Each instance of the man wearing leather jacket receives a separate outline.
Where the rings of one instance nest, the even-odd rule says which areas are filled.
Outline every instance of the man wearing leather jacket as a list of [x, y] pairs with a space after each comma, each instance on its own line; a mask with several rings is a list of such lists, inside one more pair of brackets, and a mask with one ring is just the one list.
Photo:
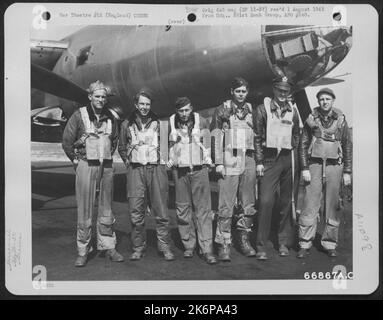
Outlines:
[[302, 170], [303, 179], [307, 183], [304, 204], [299, 220], [299, 243], [300, 249], [297, 258], [305, 258], [308, 254], [315, 237], [321, 204], [321, 198], [323, 198], [325, 227], [321, 240], [321, 244], [331, 258], [338, 255], [336, 250], [340, 220], [337, 208], [339, 191], [342, 177], [345, 186], [351, 184], [352, 160], [352, 142], [348, 126], [344, 116], [340, 110], [334, 108], [335, 94], [330, 88], [323, 88], [317, 94], [319, 107], [316, 107], [306, 121], [299, 145], [299, 154]]
[[[299, 114], [297, 110], [288, 100], [292, 85], [286, 77], [279, 77], [273, 81], [273, 99], [266, 97], [263, 104], [257, 107], [254, 117], [255, 147], [256, 171], [260, 178], [259, 189], [258, 227], [256, 240], [257, 260], [267, 260], [267, 243], [269, 239], [273, 209], [275, 204], [277, 192], [279, 189], [279, 224], [278, 233], [279, 255], [284, 257], [289, 255], [289, 250], [293, 244], [294, 238], [293, 218], [291, 213], [292, 201], [292, 191], [297, 185], [298, 178], [297, 171], [293, 172], [297, 162], [296, 151], [298, 145], [300, 132], [299, 123]], [[294, 158], [294, 167], [292, 160]]]
[[[255, 207], [255, 193], [256, 179], [254, 155], [253, 112], [251, 104], [246, 101], [249, 91], [249, 84], [244, 78], [237, 77], [232, 80], [231, 91], [231, 98], [216, 108], [212, 119], [211, 130], [217, 145], [220, 144], [224, 146], [223, 152], [217, 152], [214, 146], [213, 151], [216, 167], [216, 172], [219, 176], [219, 199], [215, 242], [219, 244], [218, 258], [222, 261], [230, 261], [231, 231], [233, 218], [234, 218], [235, 234], [238, 238], [240, 250], [246, 257], [253, 257], [256, 253], [250, 242], [250, 234], [253, 224], [253, 219], [256, 212]], [[221, 133], [221, 139], [216, 139], [214, 132]], [[236, 201], [241, 210], [234, 210]]]
[[77, 230], [77, 247], [78, 255], [75, 262], [75, 267], [82, 267], [86, 265], [89, 253], [93, 250], [91, 243], [92, 218], [94, 210], [94, 201], [98, 192], [97, 242], [97, 249], [106, 251], [106, 256], [115, 262], [122, 262], [125, 258], [115, 250], [116, 236], [114, 228], [115, 219], [112, 210], [113, 188], [113, 163], [112, 156], [116, 148], [118, 139], [118, 121], [113, 110], [106, 105], [109, 88], [99, 81], [90, 84], [88, 91], [89, 104], [76, 110], [70, 118], [64, 130], [62, 146], [67, 156], [73, 163], [76, 173]]

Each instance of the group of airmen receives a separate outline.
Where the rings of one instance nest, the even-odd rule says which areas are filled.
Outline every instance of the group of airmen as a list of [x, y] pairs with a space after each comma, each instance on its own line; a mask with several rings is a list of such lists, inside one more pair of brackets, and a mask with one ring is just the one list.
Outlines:
[[[172, 170], [175, 187], [177, 225], [184, 249], [183, 258], [191, 258], [197, 252], [209, 264], [230, 260], [233, 237], [243, 255], [267, 261], [270, 248], [266, 245], [269, 239], [273, 211], [278, 210], [278, 252], [281, 257], [289, 256], [296, 238], [295, 207], [300, 175], [305, 183], [305, 196], [298, 220], [299, 258], [306, 258], [315, 238], [320, 212], [324, 212], [325, 228], [320, 242], [330, 257], [336, 257], [340, 219], [337, 208], [341, 183], [351, 185], [352, 155], [352, 143], [347, 123], [342, 112], [334, 107], [335, 93], [329, 88], [321, 89], [317, 94], [318, 105], [302, 125], [298, 110], [290, 98], [292, 85], [285, 76], [273, 81], [273, 97], [264, 99], [263, 104], [254, 108], [247, 100], [249, 85], [245, 79], [237, 77], [233, 79], [230, 91], [231, 99], [223, 102], [214, 112], [211, 123], [193, 110], [193, 104], [188, 97], [178, 97], [175, 102], [175, 112], [167, 122], [161, 121], [151, 108], [153, 101], [149, 91], [141, 90], [134, 97], [135, 108], [131, 115], [121, 123], [113, 109], [107, 107], [108, 88], [100, 80], [89, 85], [89, 104], [76, 110], [67, 123], [63, 135], [63, 149], [73, 164], [76, 172], [77, 228], [77, 256], [74, 266], [83, 267], [91, 250], [92, 219], [95, 200], [98, 196], [97, 249], [102, 250], [111, 261], [122, 262], [125, 258], [116, 250], [115, 219], [112, 211], [113, 189], [113, 168], [112, 155], [117, 149], [127, 169], [127, 196], [132, 230], [131, 237], [133, 250], [129, 260], [139, 260], [144, 257], [147, 245], [146, 241], [145, 220], [149, 209], [155, 218], [158, 250], [168, 262], [175, 259], [170, 235], [168, 202], [168, 169]], [[209, 173], [213, 169], [218, 178], [219, 194], [217, 215], [212, 212]], [[255, 223], [257, 227], [254, 248], [249, 235]], [[217, 258], [213, 242], [218, 246]], [[217, 223], [213, 233], [213, 218]]]

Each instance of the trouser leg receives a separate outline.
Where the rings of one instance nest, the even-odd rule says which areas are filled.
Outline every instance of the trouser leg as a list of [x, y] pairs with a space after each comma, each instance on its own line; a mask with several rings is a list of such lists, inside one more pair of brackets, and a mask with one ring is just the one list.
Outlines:
[[256, 241], [257, 246], [261, 247], [265, 246], [269, 238], [271, 223], [272, 214], [273, 208], [275, 201], [275, 197], [280, 175], [282, 171], [282, 168], [280, 163], [276, 161], [274, 162], [270, 162], [266, 160], [264, 165], [265, 169], [264, 172], [264, 176], [260, 178], [259, 189], [259, 195], [258, 226]]
[[338, 202], [338, 198], [343, 170], [342, 166], [338, 165], [327, 165], [326, 168], [326, 222], [324, 231], [322, 237], [321, 243], [324, 248], [328, 250], [331, 249], [335, 249], [338, 243], [339, 226], [340, 224], [339, 214], [337, 210]]
[[131, 167], [128, 169], [127, 180], [127, 191], [129, 206], [131, 225], [132, 223], [132, 230], [131, 237], [134, 251], [141, 251], [145, 250], [146, 246], [145, 218], [146, 204], [147, 204], [146, 197], [144, 169], [143, 167]]
[[208, 168], [203, 168], [202, 170], [195, 172], [191, 175], [191, 189], [193, 202], [195, 210], [196, 218], [196, 224], [199, 244], [200, 248], [203, 253], [213, 253], [212, 225], [211, 202], [210, 184], [208, 174]]
[[178, 170], [176, 168], [173, 172], [173, 176], [175, 184], [176, 202], [176, 208], [177, 220], [178, 228], [183, 245], [186, 250], [194, 250], [196, 245], [196, 241], [195, 228], [192, 212], [191, 187], [191, 183], [188, 175], [184, 173], [179, 174]]
[[112, 210], [113, 188], [113, 170], [112, 163], [113, 162], [109, 161], [104, 164], [104, 168], [100, 188], [98, 213], [97, 230], [97, 246], [98, 250], [106, 250], [115, 248], [116, 242], [116, 235], [113, 229], [113, 226], [115, 221], [114, 216]]
[[165, 167], [164, 165], [158, 165], [147, 168], [148, 180], [148, 189], [151, 205], [156, 221], [157, 240], [158, 248], [161, 251], [168, 250], [170, 246], [170, 233], [169, 224], [170, 220], [167, 206], [168, 196], [168, 178]]
[[299, 217], [299, 245], [301, 248], [308, 249], [312, 246], [312, 242], [314, 239], [316, 234], [319, 212], [321, 204], [322, 186], [322, 165], [315, 163], [309, 166], [309, 169], [311, 177], [311, 181], [305, 187], [305, 194], [302, 211]]
[[[282, 156], [278, 159], [284, 167], [284, 169], [280, 177], [280, 213], [279, 220], [278, 239], [279, 245], [284, 245], [288, 247], [292, 247], [294, 242], [294, 222], [292, 216], [292, 210], [293, 182], [292, 174], [291, 157], [290, 152], [289, 154]], [[294, 180], [296, 180], [297, 176], [294, 171]]]
[[79, 255], [83, 256], [87, 254], [89, 250], [89, 246], [91, 239], [91, 229], [96, 186], [97, 167], [89, 166], [87, 161], [80, 160], [76, 172], [76, 190], [77, 212], [77, 250]]
[[238, 195], [239, 204], [243, 210], [241, 216], [237, 217], [236, 228], [239, 231], [250, 232], [252, 227], [253, 223], [254, 216], [256, 212], [255, 207], [255, 196], [256, 174], [255, 163], [254, 159], [250, 157], [246, 157], [245, 169], [244, 173], [240, 176], [239, 180]]
[[215, 241], [220, 244], [231, 244], [231, 227], [233, 211], [238, 189], [239, 180], [239, 176], [226, 176], [218, 180], [219, 188], [219, 196], [218, 213], [216, 234]]

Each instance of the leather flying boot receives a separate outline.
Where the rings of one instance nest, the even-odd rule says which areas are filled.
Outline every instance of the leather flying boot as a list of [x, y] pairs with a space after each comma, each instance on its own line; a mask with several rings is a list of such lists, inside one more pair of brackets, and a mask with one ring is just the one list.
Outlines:
[[218, 259], [222, 261], [231, 261], [230, 254], [230, 245], [228, 244], [223, 244], [219, 246], [218, 253]]
[[338, 256], [338, 251], [337, 253], [336, 249], [328, 249], [327, 252], [328, 256], [333, 258]]
[[171, 261], [175, 260], [175, 256], [171, 250], [170, 248], [166, 248], [162, 250], [162, 252], [166, 261]]
[[186, 249], [184, 252], [183, 256], [185, 257], [183, 258], [192, 258], [194, 254], [194, 250], [192, 249]]
[[211, 253], [204, 253], [203, 255], [204, 259], [206, 262], [206, 263], [211, 265], [214, 264], [218, 263], [218, 261], [215, 256]]
[[238, 237], [240, 249], [243, 254], [248, 257], [252, 257], [256, 255], [256, 251], [255, 250], [251, 245], [249, 239], [249, 232], [245, 231], [239, 231]]
[[113, 262], [122, 262], [124, 261], [124, 257], [114, 249], [108, 249], [106, 252], [107, 257]]
[[76, 268], [77, 267], [84, 267], [86, 265], [87, 261], [87, 255], [82, 256], [78, 255], [76, 259], [74, 264]]
[[135, 251], [130, 255], [129, 259], [133, 261], [139, 260], [145, 256], [145, 252], [143, 250], [139, 251], [137, 251], [139, 250]]
[[281, 244], [279, 248], [279, 256], [284, 257], [286, 257], [290, 255], [289, 250], [289, 248], [285, 245]]
[[297, 258], [302, 259], [306, 258], [309, 254], [309, 249], [304, 248], [300, 248], [299, 252], [298, 250]]

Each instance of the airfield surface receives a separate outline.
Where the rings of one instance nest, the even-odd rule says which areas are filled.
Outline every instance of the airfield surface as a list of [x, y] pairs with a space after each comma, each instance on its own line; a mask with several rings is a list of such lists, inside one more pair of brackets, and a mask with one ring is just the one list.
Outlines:
[[[208, 265], [197, 255], [190, 259], [183, 258], [183, 251], [177, 228], [174, 204], [174, 186], [170, 181], [169, 211], [171, 219], [171, 232], [176, 260], [168, 263], [158, 254], [156, 247], [155, 222], [152, 215], [147, 216], [147, 233], [148, 249], [145, 257], [139, 261], [130, 261], [128, 256], [132, 253], [130, 237], [131, 229], [126, 198], [126, 183], [125, 168], [117, 154], [115, 158], [114, 196], [113, 209], [116, 219], [117, 249], [126, 258], [124, 263], [109, 263], [101, 253], [93, 252], [85, 268], [75, 268], [73, 264], [76, 257], [76, 223], [75, 174], [71, 164], [63, 152], [60, 144], [50, 143], [31, 143], [32, 159], [31, 167], [32, 179], [32, 265], [44, 265], [47, 269], [47, 281], [70, 280], [232, 280], [255, 279], [304, 279], [305, 272], [332, 272], [334, 266], [342, 265], [352, 272], [352, 203], [345, 201], [345, 207], [340, 213], [342, 220], [340, 228], [339, 257], [330, 259], [320, 248], [318, 236], [308, 258], [302, 260], [296, 258], [297, 248], [293, 248], [289, 257], [279, 257], [273, 241], [268, 244], [269, 261], [262, 261], [245, 257], [238, 252], [235, 246], [232, 250], [232, 262], [221, 262], [216, 265]], [[212, 181], [212, 197], [213, 209], [217, 210], [217, 184]], [[275, 227], [272, 232], [272, 241], [275, 236]], [[252, 232], [252, 242], [256, 233]], [[300, 194], [301, 200], [303, 191], [301, 187]]]

